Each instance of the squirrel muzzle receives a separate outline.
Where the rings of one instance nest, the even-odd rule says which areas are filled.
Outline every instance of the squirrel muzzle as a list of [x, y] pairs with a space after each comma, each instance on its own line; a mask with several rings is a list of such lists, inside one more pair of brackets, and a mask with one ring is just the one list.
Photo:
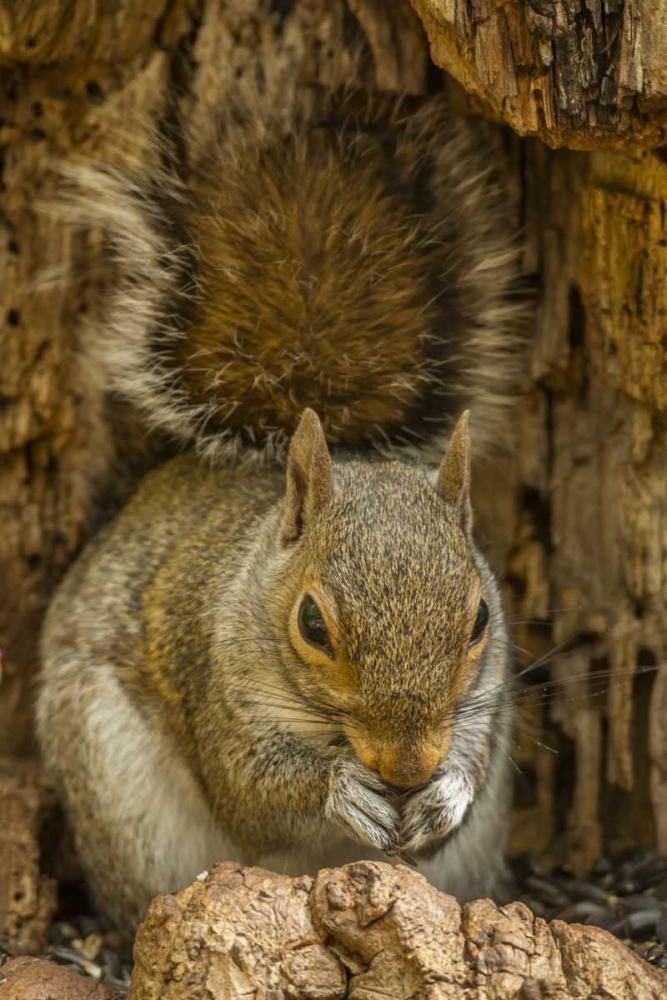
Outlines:
[[426, 783], [432, 776], [445, 757], [450, 743], [450, 732], [446, 731], [419, 741], [373, 739], [370, 735], [363, 738], [358, 732], [347, 735], [357, 755], [363, 764], [370, 769], [378, 772], [385, 783], [402, 789], [412, 788]]

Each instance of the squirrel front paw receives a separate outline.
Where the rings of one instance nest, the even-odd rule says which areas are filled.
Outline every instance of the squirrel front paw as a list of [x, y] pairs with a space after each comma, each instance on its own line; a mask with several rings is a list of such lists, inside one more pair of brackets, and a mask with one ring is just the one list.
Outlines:
[[400, 850], [408, 853], [417, 851], [434, 841], [442, 838], [460, 825], [474, 798], [474, 787], [471, 780], [462, 769], [457, 767], [445, 770], [407, 800], [403, 807], [399, 838]]
[[380, 778], [359, 762], [356, 758], [344, 756], [335, 761], [331, 776], [330, 787], [325, 809], [327, 817], [339, 825], [354, 839], [384, 852], [392, 851], [397, 846], [399, 814], [381, 793], [386, 792], [386, 787]]

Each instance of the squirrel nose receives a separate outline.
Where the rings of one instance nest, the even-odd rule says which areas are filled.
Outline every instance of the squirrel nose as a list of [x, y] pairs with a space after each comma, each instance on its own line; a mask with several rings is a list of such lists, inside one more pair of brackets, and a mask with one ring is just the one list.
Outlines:
[[410, 788], [423, 784], [429, 780], [446, 755], [449, 743], [448, 733], [441, 739], [439, 732], [434, 738], [411, 742], [403, 740], [384, 740], [367, 736], [365, 738], [358, 732], [348, 732], [348, 738], [361, 762], [370, 769], [377, 771], [386, 783], [399, 788]]
[[430, 779], [440, 762], [440, 755], [434, 751], [422, 751], [413, 755], [408, 756], [389, 753], [383, 754], [378, 761], [378, 770], [382, 779], [387, 783], [399, 788], [409, 788], [423, 784]]

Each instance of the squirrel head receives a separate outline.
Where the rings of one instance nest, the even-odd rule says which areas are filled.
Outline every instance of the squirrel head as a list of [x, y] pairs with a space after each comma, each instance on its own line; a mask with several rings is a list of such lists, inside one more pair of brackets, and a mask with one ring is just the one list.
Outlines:
[[290, 444], [280, 540], [290, 553], [275, 607], [285, 669], [305, 700], [338, 721], [360, 760], [393, 786], [409, 788], [426, 782], [447, 755], [457, 705], [473, 685], [483, 659], [490, 629], [481, 564], [472, 542], [472, 514], [470, 502], [470, 444], [467, 412], [459, 419], [434, 484], [423, 469], [394, 462], [332, 463], [319, 418], [307, 409]]

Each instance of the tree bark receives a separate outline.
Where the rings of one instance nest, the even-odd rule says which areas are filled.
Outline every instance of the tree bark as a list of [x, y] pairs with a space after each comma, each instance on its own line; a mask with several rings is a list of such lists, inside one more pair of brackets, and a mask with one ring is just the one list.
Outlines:
[[48, 933], [56, 905], [56, 887], [54, 881], [40, 874], [39, 829], [50, 799], [45, 784], [33, 762], [18, 763], [0, 759], [0, 938], [9, 939], [16, 947], [29, 953], [40, 953], [46, 946]]
[[627, 142], [652, 148], [666, 142], [667, 108], [667, 11], [658, 0], [566, 0], [556, 3], [525, 0], [412, 0], [429, 38], [432, 58], [497, 118], [506, 122], [521, 136], [537, 136], [550, 146], [588, 149], [604, 144]]
[[565, 833], [566, 854], [584, 868], [606, 842], [617, 847], [645, 842], [667, 852], [667, 769], [664, 605], [667, 531], [665, 388], [665, 313], [667, 169], [659, 151], [628, 150], [549, 154], [540, 144], [528, 144], [521, 167], [528, 254], [539, 266], [542, 291], [536, 312], [532, 338], [532, 384], [521, 404], [516, 474], [518, 519], [506, 560], [518, 645], [548, 654], [556, 649], [551, 675], [564, 685], [527, 707], [541, 741], [560, 751], [557, 757], [536, 746], [524, 748], [527, 773], [533, 771], [538, 788], [530, 806], [517, 815], [516, 829], [524, 845], [553, 842], [554, 833]]

